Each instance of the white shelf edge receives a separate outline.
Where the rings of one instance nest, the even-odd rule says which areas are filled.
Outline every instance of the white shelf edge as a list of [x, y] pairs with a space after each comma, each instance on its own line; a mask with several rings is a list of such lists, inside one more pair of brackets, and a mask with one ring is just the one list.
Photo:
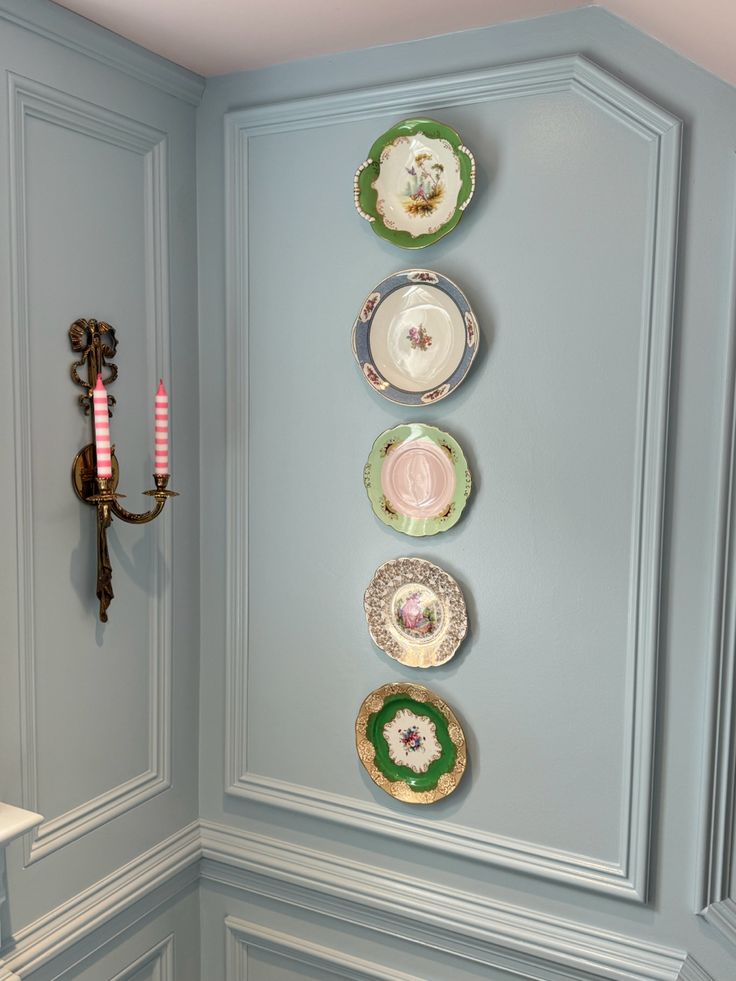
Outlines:
[[44, 820], [43, 816], [35, 812], [0, 802], [0, 848], [4, 848], [12, 841], [38, 825]]

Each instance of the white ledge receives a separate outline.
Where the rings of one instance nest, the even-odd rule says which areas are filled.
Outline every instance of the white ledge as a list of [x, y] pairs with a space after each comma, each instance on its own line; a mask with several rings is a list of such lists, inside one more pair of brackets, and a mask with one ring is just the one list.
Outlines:
[[11, 805], [0, 802], [0, 848], [3, 848], [13, 840], [40, 824], [44, 820], [43, 815]]

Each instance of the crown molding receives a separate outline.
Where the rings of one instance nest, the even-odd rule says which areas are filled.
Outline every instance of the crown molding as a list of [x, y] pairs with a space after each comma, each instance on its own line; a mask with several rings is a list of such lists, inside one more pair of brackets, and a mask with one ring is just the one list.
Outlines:
[[140, 46], [78, 15], [45, 0], [0, 0], [0, 21], [5, 21], [92, 59], [107, 67], [111, 67], [177, 98], [192, 106], [200, 105], [205, 85], [204, 78], [151, 52]]

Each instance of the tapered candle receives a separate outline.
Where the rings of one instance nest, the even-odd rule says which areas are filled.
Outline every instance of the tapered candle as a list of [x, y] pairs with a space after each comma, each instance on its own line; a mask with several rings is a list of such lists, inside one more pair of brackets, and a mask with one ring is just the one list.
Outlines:
[[97, 478], [108, 478], [112, 476], [111, 450], [108, 403], [108, 397], [100, 375], [98, 373], [96, 385], [93, 391], [93, 405]]
[[160, 475], [169, 473], [169, 397], [161, 379], [155, 398], [155, 409], [154, 414], [155, 418], [154, 459], [154, 474]]

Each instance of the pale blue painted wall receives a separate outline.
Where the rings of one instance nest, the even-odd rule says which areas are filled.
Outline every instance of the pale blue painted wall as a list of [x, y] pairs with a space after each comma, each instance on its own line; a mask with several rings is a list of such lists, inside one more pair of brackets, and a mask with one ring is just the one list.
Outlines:
[[[198, 172], [202, 467], [209, 486], [203, 500], [200, 809], [204, 818], [347, 857], [691, 952], [716, 979], [733, 977], [733, 951], [695, 915], [707, 669], [713, 656], [716, 570], [731, 323], [734, 185], [734, 90], [598, 8], [580, 12], [211, 79], [198, 118]], [[223, 793], [227, 655], [226, 596], [224, 555], [234, 527], [227, 520], [224, 461], [235, 445], [225, 441], [225, 223], [223, 208], [222, 119], [235, 109], [580, 53], [683, 122], [682, 180], [663, 554], [661, 648], [649, 903], [642, 906], [423, 847], [421, 830], [410, 844], [317, 818], [313, 797], [309, 815]], [[374, 650], [362, 620], [361, 596], [375, 566], [394, 556], [419, 553], [458, 575], [470, 599], [473, 635], [458, 661], [422, 681], [436, 688], [459, 711], [470, 733], [471, 769], [467, 787], [425, 819], [442, 835], [445, 821], [605, 858], [615, 857], [620, 780], [628, 541], [642, 258], [642, 213], [650, 196], [645, 146], [619, 123], [578, 100], [556, 95], [435, 109], [418, 94], [415, 107], [456, 126], [479, 157], [479, 196], [453, 235], [412, 256], [379, 241], [352, 211], [349, 179], [375, 137], [403, 113], [255, 136], [249, 142], [248, 310], [250, 354], [248, 767], [253, 773], [401, 813], [364, 778], [352, 747], [352, 722], [362, 697], [379, 683], [410, 676]], [[421, 416], [451, 430], [466, 447], [479, 486], [469, 513], [451, 533], [429, 541], [404, 540], [375, 521], [364, 497], [360, 472], [374, 435], [410, 414], [372, 395], [353, 364], [348, 337], [355, 311], [374, 284], [389, 273], [415, 263], [436, 268], [461, 283], [482, 320], [483, 354], [462, 391]], [[244, 898], [204, 886], [204, 975], [220, 976], [224, 914], [252, 917]], [[406, 948], [390, 961], [423, 977], [461, 977], [469, 967], [418, 966]], [[306, 920], [294, 931], [314, 938], [331, 927]], [[293, 965], [283, 977], [312, 976]]]
[[[8, 0], [0, 5], [0, 324], [3, 352], [0, 368], [0, 494], [3, 504], [0, 526], [0, 671], [0, 799], [38, 810], [69, 839], [44, 853], [26, 850], [20, 840], [7, 849], [7, 904], [1, 911], [3, 943], [44, 914], [194, 820], [197, 815], [197, 732], [199, 540], [195, 199], [194, 142], [198, 79], [46, 2]], [[94, 513], [75, 500], [69, 477], [73, 455], [89, 438], [89, 424], [80, 412], [68, 369], [74, 357], [66, 332], [77, 316], [108, 320], [118, 329], [120, 378], [110, 390], [118, 399], [112, 425], [124, 474], [121, 488], [131, 510], [146, 510], [148, 500], [139, 494], [152, 483], [152, 404], [159, 372], [168, 376], [174, 410], [172, 458], [180, 496], [166, 532], [162, 522], [145, 530], [117, 524], [109, 540], [116, 596], [105, 628], [97, 623], [94, 590]], [[172, 930], [182, 950], [177, 977], [194, 978], [199, 968], [197, 890], [144, 933], [127, 941], [105, 959], [105, 967], [71, 969], [70, 977], [112, 977]], [[147, 252], [146, 234], [155, 218], [167, 240], [157, 254]], [[136, 794], [130, 783], [147, 770], [155, 754], [150, 794]], [[152, 582], [158, 551], [165, 584], [158, 592]], [[162, 158], [159, 188], [153, 189], [154, 163], [152, 147]], [[117, 806], [100, 807], [100, 795], [117, 796]], [[19, 227], [24, 214], [26, 250], [20, 250]], [[145, 198], [151, 189], [159, 193], [158, 204]], [[33, 386], [33, 399], [26, 399], [26, 380]], [[155, 699], [152, 671], [160, 672]]]
[[[8, 849], [8, 903], [0, 914], [3, 940], [198, 817], [243, 832], [402, 875], [693, 954], [716, 981], [734, 977], [734, 948], [696, 915], [708, 671], [714, 660], [732, 321], [735, 91], [599, 9], [211, 79], [198, 111], [199, 81], [46, 2], [0, 4], [0, 65], [57, 107], [70, 97], [159, 132], [167, 141], [170, 308], [176, 502], [166, 567], [172, 592], [171, 787], [117, 816], [72, 824], [72, 840], [23, 869], [23, 845]], [[232, 110], [580, 53], [684, 124], [663, 555], [662, 629], [648, 902], [643, 905], [421, 844], [428, 827], [441, 836], [453, 825], [614, 862], [619, 853], [628, 562], [646, 210], [651, 204], [651, 145], [571, 92], [443, 106], [436, 113], [459, 129], [480, 159], [479, 197], [452, 237], [413, 257], [381, 243], [353, 212], [349, 181], [376, 134], [401, 115], [393, 112], [252, 138], [250, 164], [250, 596], [236, 596], [236, 610], [249, 610], [248, 766], [257, 775], [310, 787], [313, 799], [340, 793], [370, 814], [403, 814], [365, 779], [352, 750], [352, 722], [362, 695], [383, 681], [411, 676], [374, 650], [362, 621], [361, 596], [374, 567], [397, 554], [424, 554], [456, 573], [468, 595], [473, 631], [459, 660], [425, 681], [445, 695], [463, 719], [470, 737], [471, 771], [456, 798], [416, 817], [426, 824], [411, 843], [326, 820], [225, 794], [226, 685], [227, 638], [225, 556], [236, 527], [225, 510], [226, 412], [224, 117]], [[106, 317], [120, 326], [119, 411], [113, 419], [133, 508], [147, 479], [146, 417], [150, 383], [140, 345], [151, 333], [143, 297], [150, 268], [141, 253], [145, 172], [141, 155], [30, 115], [25, 121], [29, 276], [27, 319], [10, 303], [19, 278], [9, 202], [19, 200], [6, 155], [0, 155], [0, 317], [7, 354], [1, 365], [0, 494], [15, 501], [16, 417], [23, 423], [21, 325], [34, 352], [30, 380], [46, 387], [30, 412], [32, 513], [8, 506], [0, 523], [0, 621], [5, 627], [0, 692], [0, 798], [20, 804], [28, 737], [21, 728], [19, 667], [28, 664], [28, 640], [18, 628], [16, 525], [32, 559], [38, 805], [52, 819], [141, 772], [148, 750], [149, 655], [166, 660], [145, 631], [154, 537], [123, 526], [112, 548], [117, 595], [105, 633], [94, 626], [89, 525], [68, 487], [68, 462], [86, 433], [69, 380], [66, 326], [78, 315]], [[374, 520], [361, 487], [361, 467], [374, 435], [408, 415], [371, 393], [351, 361], [349, 330], [360, 301], [383, 275], [413, 263], [437, 267], [465, 287], [481, 320], [483, 351], [462, 391], [423, 416], [459, 436], [477, 478], [472, 508], [455, 530], [435, 541], [404, 541]], [[508, 978], [508, 973], [374, 932], [366, 922], [348, 923], [258, 895], [275, 887], [250, 877], [246, 889], [217, 884], [211, 863], [199, 890], [183, 874], [32, 975], [35, 979], [197, 978], [201, 915], [203, 979], [221, 979], [243, 936], [255, 937], [248, 959], [249, 981], [323, 978], [330, 951], [427, 979]], [[282, 191], [305, 168], [312, 192], [294, 200]], [[8, 145], [13, 100], [0, 99], [0, 143]], [[296, 719], [296, 738], [280, 723], [282, 706]], [[330, 767], [315, 757], [325, 743], [335, 749]], [[433, 110], [429, 98], [418, 95], [412, 111]]]
[[149, 911], [142, 905], [132, 908], [125, 917], [116, 918], [105, 930], [99, 930], [30, 975], [34, 981], [142, 981], [198, 981], [200, 957], [199, 932], [199, 896], [197, 886], [189, 886], [181, 890], [174, 898]]

